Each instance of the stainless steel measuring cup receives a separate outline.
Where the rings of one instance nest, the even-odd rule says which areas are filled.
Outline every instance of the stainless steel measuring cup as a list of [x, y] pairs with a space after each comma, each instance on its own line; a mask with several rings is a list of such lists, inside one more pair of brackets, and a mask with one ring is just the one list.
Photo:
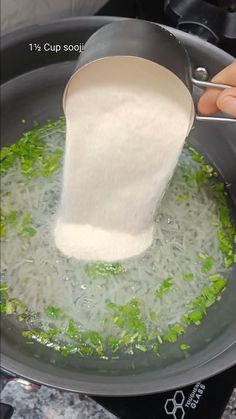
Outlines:
[[[192, 77], [191, 65], [189, 56], [183, 45], [176, 38], [173, 34], [157, 24], [141, 20], [130, 19], [118, 21], [112, 23], [104, 26], [92, 35], [87, 42], [84, 50], [80, 55], [75, 71], [88, 64], [97, 60], [108, 57], [122, 56], [143, 58], [161, 65], [169, 70], [177, 76], [186, 86], [192, 95], [193, 85], [203, 89], [208, 87], [222, 89], [228, 88], [233, 86], [225, 84], [204, 81], [200, 81]], [[236, 122], [236, 118], [216, 116], [200, 116], [195, 109], [195, 120], [202, 121]], [[64, 103], [66, 99], [66, 92], [65, 90]]]

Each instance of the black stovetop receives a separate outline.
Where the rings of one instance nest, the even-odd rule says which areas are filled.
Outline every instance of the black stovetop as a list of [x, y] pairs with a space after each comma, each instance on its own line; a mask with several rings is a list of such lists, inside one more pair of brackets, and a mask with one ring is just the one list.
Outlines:
[[183, 388], [179, 388], [174, 391], [138, 397], [117, 398], [113, 397], [108, 398], [104, 397], [94, 397], [95, 400], [118, 417], [122, 419], [219, 419], [222, 415], [229, 399], [236, 384], [236, 365], [218, 375], [208, 379]]
[[[225, 371], [218, 375], [208, 379], [183, 388], [179, 388], [169, 392], [145, 396], [133, 397], [93, 397], [94, 400], [116, 416], [121, 419], [219, 419], [221, 418], [232, 392], [236, 384], [236, 366]], [[40, 406], [50, 411], [50, 417], [56, 418], [55, 413], [55, 406], [51, 405], [54, 399], [57, 406], [56, 411], [60, 413], [60, 417], [67, 419], [71, 417], [68, 416], [67, 403], [70, 410], [71, 401], [69, 395], [73, 393], [61, 392], [44, 388], [43, 390], [38, 386], [19, 379], [14, 379], [15, 383], [10, 391], [11, 397], [9, 401], [9, 389], [8, 392], [8, 398], [3, 397], [3, 401], [13, 404], [16, 409], [14, 418], [35, 419], [44, 418], [44, 414], [40, 413]], [[73, 413], [77, 415], [72, 417], [81, 418], [87, 418], [98, 417], [102, 419], [108, 417], [104, 411], [99, 411], [98, 405], [93, 405], [92, 410], [87, 407], [89, 399], [84, 396], [79, 396], [80, 398], [75, 403]], [[0, 419], [9, 419], [13, 413], [13, 409], [9, 405], [5, 404], [0, 406]], [[1, 374], [1, 381], [6, 383], [9, 381], [4, 374]], [[25, 392], [21, 393], [20, 384], [26, 388]], [[57, 409], [60, 403], [64, 412]], [[45, 401], [45, 390], [51, 394], [47, 394]], [[80, 408], [76, 403], [80, 400]], [[38, 397], [33, 395], [38, 391]], [[20, 409], [17, 407], [20, 403], [22, 405]], [[55, 393], [60, 395], [58, 400]], [[228, 417], [227, 419], [233, 418], [236, 416]], [[11, 384], [8, 383], [6, 388]]]

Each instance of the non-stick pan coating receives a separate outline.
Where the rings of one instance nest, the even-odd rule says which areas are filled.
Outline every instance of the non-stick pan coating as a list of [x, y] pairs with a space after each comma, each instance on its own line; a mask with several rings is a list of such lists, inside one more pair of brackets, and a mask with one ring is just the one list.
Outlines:
[[[128, 357], [118, 361], [111, 361], [82, 359], [77, 355], [65, 358], [53, 350], [39, 344], [27, 345], [21, 334], [20, 326], [10, 316], [2, 318], [2, 339], [1, 343], [2, 355], [1, 359], [3, 368], [30, 380], [65, 389], [99, 395], [135, 395], [162, 391], [186, 385], [214, 374], [234, 364], [236, 357], [236, 274], [235, 270], [223, 295], [222, 300], [213, 306], [199, 327], [189, 327], [186, 334], [186, 341], [191, 343], [191, 354], [186, 359], [182, 352], [178, 350], [178, 344], [166, 345], [165, 356], [158, 358], [151, 354], [141, 354], [135, 357]], [[35, 119], [42, 125], [49, 119], [53, 119], [62, 115], [62, 96], [64, 88], [75, 66], [76, 55], [54, 54], [39, 57], [38, 53], [29, 53], [27, 45], [31, 42], [77, 43], [86, 41], [91, 33], [112, 19], [94, 18], [77, 18], [19, 31], [4, 38], [2, 46], [4, 57], [8, 57], [3, 70], [4, 83], [2, 87], [2, 141], [4, 146], [17, 140], [21, 134], [32, 127]], [[232, 212], [236, 213], [236, 127], [228, 124], [198, 123], [191, 134], [191, 141], [218, 169], [229, 186], [229, 190], [235, 202], [231, 199]], [[211, 76], [231, 62], [233, 58], [214, 47], [201, 41], [197, 38], [171, 29], [185, 45], [190, 54], [193, 66], [206, 66]], [[22, 125], [22, 119], [27, 121]]]

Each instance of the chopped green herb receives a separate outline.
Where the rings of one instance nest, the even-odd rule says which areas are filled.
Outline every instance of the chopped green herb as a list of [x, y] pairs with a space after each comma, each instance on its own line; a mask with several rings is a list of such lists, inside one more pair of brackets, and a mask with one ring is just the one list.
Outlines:
[[161, 284], [160, 289], [155, 291], [155, 295], [160, 298], [161, 298], [169, 292], [173, 285], [173, 282], [171, 277], [166, 277]]
[[21, 173], [29, 178], [40, 175], [43, 176], [49, 176], [56, 170], [59, 168], [62, 155], [62, 151], [58, 150], [51, 152], [46, 146], [42, 137], [47, 132], [48, 132], [55, 127], [61, 127], [63, 130], [64, 120], [59, 120], [61, 121], [49, 122], [46, 126], [41, 129], [32, 130], [25, 133], [21, 139], [16, 143], [2, 149], [0, 153], [0, 159], [1, 163], [0, 168], [1, 173], [4, 173], [18, 161], [21, 169]]
[[218, 274], [213, 274], [215, 275], [211, 275], [210, 274], [209, 279], [211, 282], [215, 282], [219, 280], [224, 279]]
[[82, 337], [86, 340], [87, 340], [92, 344], [96, 346], [97, 345], [101, 345], [103, 344], [103, 340], [102, 335], [97, 332], [93, 331], [83, 332]]
[[14, 225], [16, 222], [18, 214], [17, 211], [12, 211], [8, 214], [3, 213], [2, 209], [0, 212], [0, 237], [6, 237], [7, 233], [7, 227], [10, 225]]
[[45, 312], [48, 317], [55, 318], [59, 318], [62, 314], [61, 309], [53, 306], [48, 306], [45, 310]]
[[159, 347], [157, 343], [154, 343], [152, 346], [152, 350], [155, 354], [159, 356]]
[[32, 340], [38, 341], [37, 342], [48, 346], [53, 343], [53, 337], [59, 333], [60, 331], [59, 329], [55, 328], [51, 328], [48, 333], [40, 330], [32, 330], [24, 331], [22, 332], [22, 336]]
[[182, 335], [184, 332], [184, 330], [182, 326], [178, 324], [174, 324], [176, 325], [171, 326], [168, 330], [163, 337], [164, 341], [172, 343], [175, 343], [177, 340], [178, 336]]
[[8, 289], [8, 285], [3, 283], [1, 284], [0, 285], [0, 294], [1, 298], [7, 299], [9, 298]]
[[6, 226], [5, 225], [1, 220], [0, 225], [0, 237], [6, 237]]
[[30, 224], [32, 220], [32, 214], [30, 213], [26, 213], [24, 217], [21, 226], [22, 224], [22, 227], [28, 226], [28, 224]]
[[22, 236], [29, 237], [33, 237], [37, 232], [37, 230], [32, 227], [25, 227], [22, 231]]
[[194, 280], [194, 275], [191, 273], [185, 273], [182, 275], [182, 279], [185, 281], [189, 282]]
[[117, 262], [112, 263], [104, 262], [98, 262], [91, 264], [87, 264], [84, 269], [85, 269], [85, 273], [89, 276], [99, 276], [106, 277], [110, 275], [118, 275], [122, 274], [126, 272], [126, 270], [124, 266]]
[[184, 351], [190, 349], [190, 346], [186, 344], [181, 344], [180, 347], [180, 349]]
[[212, 270], [214, 262], [214, 258], [213, 257], [208, 255], [208, 254], [203, 253], [199, 253], [199, 255], [198, 256], [201, 262], [201, 268], [202, 272], [206, 273]]
[[108, 345], [114, 352], [117, 351], [120, 345], [119, 340], [116, 338], [112, 336], [111, 335], [108, 339], [107, 343]]
[[26, 308], [26, 305], [19, 300], [15, 299], [11, 299], [13, 300], [7, 300], [5, 303], [5, 313], [8, 314], [19, 314], [23, 312]]
[[[91, 345], [85, 344], [80, 344], [77, 349], [77, 353], [78, 352], [84, 356], [92, 356], [94, 353], [94, 349]], [[103, 356], [103, 352], [101, 350], [101, 356]]]
[[119, 344], [122, 345], [129, 346], [135, 343], [143, 341], [147, 339], [146, 330], [146, 326], [141, 313], [138, 300], [132, 299], [129, 303], [119, 306], [111, 302], [107, 304], [107, 308], [111, 310], [111, 314], [110, 319], [113, 323], [113, 325], [123, 330], [121, 337], [119, 339]]
[[196, 324], [194, 325], [199, 325], [201, 321], [203, 316], [201, 312], [196, 310], [196, 311], [191, 312], [188, 314], [188, 318], [190, 322]]
[[15, 223], [17, 219], [18, 213], [18, 212], [14, 210], [12, 211], [8, 214], [5, 217], [6, 222], [9, 224], [13, 224]]
[[73, 340], [78, 340], [79, 336], [79, 331], [76, 324], [74, 320], [71, 319], [69, 322], [68, 327], [66, 331], [67, 336], [68, 336]]
[[176, 200], [177, 205], [178, 204], [187, 200], [188, 200], [189, 196], [186, 194], [181, 194], [183, 195], [179, 195]]
[[150, 312], [150, 319], [154, 322], [158, 321], [157, 320], [157, 316], [156, 312], [152, 312], [154, 311]]
[[74, 354], [78, 352], [78, 348], [76, 346], [69, 344], [61, 346], [59, 350], [62, 355], [66, 357], [69, 355], [70, 355]]
[[147, 351], [147, 347], [143, 345], [139, 344], [137, 344], [135, 345], [136, 349], [137, 349], [143, 352], [146, 352]]
[[38, 319], [38, 314], [32, 311], [27, 309], [24, 313], [18, 315], [17, 319], [22, 322], [30, 322], [34, 321]]
[[4, 302], [0, 302], [0, 313], [6, 313], [6, 303]]
[[24, 237], [33, 237], [37, 232], [37, 230], [31, 225], [32, 219], [32, 214], [30, 213], [26, 213], [21, 223], [18, 227], [19, 233]]

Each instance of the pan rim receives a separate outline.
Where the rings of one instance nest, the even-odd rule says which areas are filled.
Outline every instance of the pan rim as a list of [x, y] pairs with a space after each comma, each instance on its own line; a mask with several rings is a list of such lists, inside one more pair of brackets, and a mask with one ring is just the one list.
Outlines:
[[[181, 387], [195, 383], [200, 380], [211, 377], [235, 365], [236, 363], [236, 344], [234, 343], [218, 356], [210, 360], [199, 366], [195, 366], [187, 371], [178, 373], [174, 376], [170, 377], [166, 377], [161, 381], [155, 381], [132, 384], [124, 383], [113, 384], [91, 383], [79, 380], [66, 380], [74, 385], [67, 386], [61, 384], [63, 380], [57, 381], [61, 377], [51, 375], [47, 375], [43, 372], [16, 361], [4, 354], [1, 355], [1, 359], [2, 369], [12, 374], [23, 377], [27, 380], [51, 387], [74, 392], [78, 392], [91, 395], [110, 396], [135, 396], [156, 393], [176, 389], [181, 383]], [[57, 27], [63, 23], [68, 24], [68, 22], [85, 22], [93, 18], [80, 17], [82, 18], [69, 18], [60, 20], [56, 20], [46, 24], [25, 27], [8, 34], [3, 35], [2, 39], [4, 40], [2, 47], [7, 48], [13, 41], [17, 35], [17, 43], [22, 39], [28, 39], [28, 31], [35, 31], [36, 34], [44, 30], [44, 28]], [[187, 39], [199, 45], [199, 47], [204, 46], [205, 49], [221, 52], [229, 60], [235, 60], [233, 57], [213, 45], [208, 45], [203, 41], [190, 34], [186, 34], [175, 29], [166, 27], [167, 29], [175, 34], [181, 34], [181, 39]], [[94, 17], [94, 22], [108, 22], [112, 19], [117, 20], [125, 18]], [[47, 381], [40, 376], [51, 377]], [[169, 382], [163, 385], [164, 380]]]
[[[0, 368], [7, 373], [24, 379], [30, 382], [62, 390], [94, 396], [122, 397], [148, 395], [170, 391], [180, 387], [179, 382], [180, 374], [181, 376], [181, 388], [191, 385], [214, 376], [236, 365], [236, 360], [235, 356], [236, 350], [236, 343], [233, 344], [220, 355], [224, 355], [227, 351], [227, 358], [223, 357], [221, 360], [217, 357], [199, 366], [195, 366], [184, 373], [179, 373], [170, 380], [170, 377], [165, 377], [165, 379], [161, 381], [144, 381], [141, 383], [108, 383], [97, 383], [87, 382], [79, 380], [73, 381], [68, 379], [71, 385], [67, 386], [58, 382], [59, 377], [48, 374], [49, 379], [41, 378], [46, 375], [37, 369], [27, 366], [28, 373], [25, 373], [23, 364], [16, 361], [14, 362], [15, 366], [11, 366], [12, 363], [10, 358], [2, 354], [1, 359], [3, 366]], [[63, 382], [65, 380], [63, 376]]]

